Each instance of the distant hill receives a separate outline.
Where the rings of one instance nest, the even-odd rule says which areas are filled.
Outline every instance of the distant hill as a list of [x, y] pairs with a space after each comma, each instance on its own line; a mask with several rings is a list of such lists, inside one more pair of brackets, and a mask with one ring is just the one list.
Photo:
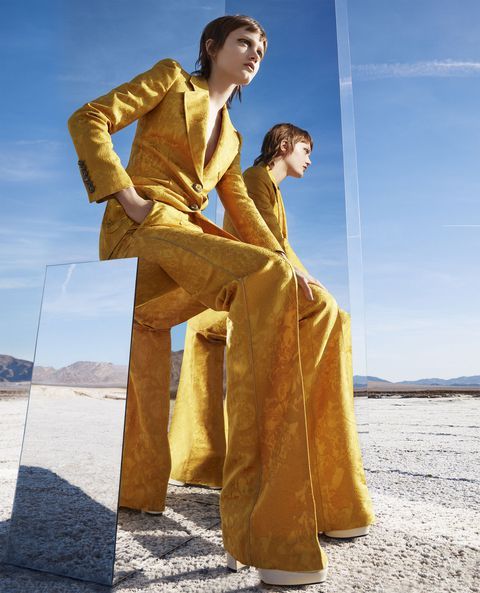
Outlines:
[[33, 364], [32, 362], [20, 359], [7, 355], [0, 355], [0, 382], [12, 382], [31, 381], [32, 369]]
[[[74, 385], [76, 386], [101, 385], [116, 386], [127, 385], [127, 365], [116, 365], [106, 362], [78, 361], [67, 366], [59, 368], [47, 367], [36, 365], [34, 371], [34, 383], [41, 384]], [[33, 362], [26, 361], [7, 355], [0, 355], [0, 383], [7, 383], [28, 382], [32, 381], [32, 372]], [[171, 353], [171, 388], [176, 391], [178, 384], [183, 354], [183, 350]]]
[[391, 383], [390, 381], [386, 380], [373, 376], [364, 376], [354, 375], [354, 386], [356, 387], [365, 386], [367, 382]]
[[107, 362], [78, 361], [70, 365], [57, 369], [50, 367], [35, 366], [33, 372], [33, 382], [39, 384], [85, 386], [90, 385], [126, 386], [128, 369], [127, 365], [117, 365]]
[[[375, 383], [377, 387], [379, 383], [384, 383], [386, 388], [387, 385], [396, 386], [406, 385], [432, 386], [475, 387], [480, 386], [480, 375], [473, 376], [464, 376], [450, 379], [430, 378], [414, 380], [409, 380], [394, 382], [372, 376], [367, 376], [369, 385]], [[365, 376], [354, 375], [354, 383], [355, 387], [366, 386]]]
[[427, 385], [450, 386], [462, 386], [467, 387], [480, 386], [480, 374], [475, 376], [463, 376], [455, 378], [449, 379], [432, 378], [424, 379], [420, 379], [412, 381], [406, 381], [398, 382], [398, 384], [409, 385]]
[[[101, 384], [116, 385], [126, 384], [127, 367], [106, 362], [79, 361], [67, 366], [57, 369], [50, 367], [35, 366], [35, 383], [47, 383], [81, 385], [97, 385]], [[366, 387], [366, 381], [371, 385], [385, 384], [385, 388], [397, 386], [439, 386], [480, 387], [480, 375], [458, 377], [449, 379], [431, 378], [393, 382], [374, 376], [368, 376], [354, 375], [354, 384], [356, 388]], [[33, 362], [20, 359], [7, 355], [0, 355], [0, 382], [27, 382], [31, 380]], [[171, 390], [176, 391], [178, 384], [183, 354], [183, 350], [172, 352], [171, 381]]]

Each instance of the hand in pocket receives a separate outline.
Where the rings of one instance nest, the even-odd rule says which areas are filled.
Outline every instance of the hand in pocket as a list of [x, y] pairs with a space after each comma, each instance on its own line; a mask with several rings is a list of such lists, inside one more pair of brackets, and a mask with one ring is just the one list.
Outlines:
[[117, 201], [121, 204], [127, 217], [131, 219], [134, 223], [140, 224], [148, 215], [154, 206], [154, 202], [151, 200], [142, 198], [135, 190], [136, 189], [132, 187], [121, 191], [116, 194]]

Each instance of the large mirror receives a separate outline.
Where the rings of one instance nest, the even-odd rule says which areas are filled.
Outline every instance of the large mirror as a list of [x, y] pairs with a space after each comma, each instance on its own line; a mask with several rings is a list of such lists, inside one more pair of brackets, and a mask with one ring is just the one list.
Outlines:
[[[314, 143], [310, 166], [302, 179], [286, 178], [280, 186], [285, 205], [289, 239], [298, 256], [309, 272], [323, 283], [335, 298], [340, 307], [350, 314], [356, 415], [362, 446], [368, 445], [368, 414], [366, 352], [364, 318], [362, 246], [357, 171], [347, 7], [347, 0], [309, 0], [298, 3], [270, 1], [259, 3], [253, 1], [227, 0], [225, 12], [251, 14], [264, 25], [269, 37], [269, 46], [262, 70], [249, 88], [245, 90], [242, 104], [234, 103], [231, 117], [244, 138], [242, 158], [245, 170], [259, 154], [263, 137], [269, 128], [278, 122], [291, 122], [309, 131]], [[223, 220], [223, 207], [217, 201], [217, 223]]]
[[[354, 403], [356, 423], [361, 446], [366, 451], [369, 432], [363, 290], [362, 246], [358, 195], [353, 107], [346, 2], [330, 0], [293, 4], [285, 2], [263, 2], [227, 0], [226, 14], [249, 14], [262, 23], [268, 33], [269, 45], [261, 70], [251, 85], [244, 89], [241, 103], [234, 101], [230, 112], [232, 121], [242, 135], [242, 170], [250, 168], [259, 154], [264, 136], [276, 124], [288, 122], [308, 131], [313, 139], [312, 163], [301, 180], [288, 176], [281, 184], [290, 244], [308, 271], [326, 286], [348, 318], [352, 353]], [[218, 401], [210, 402], [208, 410], [204, 401], [218, 392], [218, 367], [226, 362], [222, 345], [226, 340], [226, 331], [219, 316], [199, 316], [190, 325], [183, 324], [173, 328], [172, 353], [174, 368], [171, 388], [174, 411], [170, 442], [173, 456], [172, 477], [181, 483], [221, 485], [221, 464], [224, 448], [223, 435], [211, 435], [218, 428], [221, 411]], [[209, 214], [220, 227], [224, 221], [224, 207], [213, 191], [209, 199], [216, 209]], [[179, 436], [186, 424], [191, 432], [188, 438]], [[198, 426], [199, 417], [209, 422], [207, 428]], [[209, 459], [200, 449], [208, 449]], [[192, 401], [191, 393], [201, 402]], [[206, 347], [205, 340], [211, 341], [210, 347]], [[207, 386], [205, 374], [211, 379]], [[223, 386], [226, 395], [225, 376]]]
[[115, 552], [118, 498], [126, 396], [135, 290], [137, 258], [104, 262], [89, 262], [47, 266], [22, 450], [6, 550], [6, 563], [107, 585], [112, 583]]

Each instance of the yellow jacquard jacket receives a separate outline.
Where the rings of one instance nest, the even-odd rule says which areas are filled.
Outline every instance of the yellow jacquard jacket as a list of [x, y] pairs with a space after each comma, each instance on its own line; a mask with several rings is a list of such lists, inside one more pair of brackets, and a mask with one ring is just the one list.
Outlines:
[[[81, 174], [91, 202], [103, 202], [122, 189], [133, 186], [142, 197], [163, 202], [183, 212], [196, 213], [199, 221], [207, 219], [200, 213], [208, 204], [208, 192], [215, 188], [236, 230], [235, 234], [243, 241], [275, 251], [284, 251], [264, 221], [247, 192], [240, 168], [241, 136], [231, 123], [227, 108], [223, 106], [221, 131], [216, 149], [206, 167], [203, 166], [206, 148], [206, 130], [209, 106], [208, 82], [203, 78], [191, 75], [172, 59], [165, 59], [158, 62], [149, 70], [83, 106], [72, 114], [67, 123], [78, 155]], [[132, 224], [116, 200], [108, 200], [101, 231], [108, 225], [108, 233], [100, 233], [100, 258], [107, 258]], [[124, 168], [113, 147], [111, 135], [138, 119], [137, 127], [128, 164]], [[211, 222], [210, 229], [221, 234], [222, 230]]]
[[[268, 166], [262, 163], [245, 170], [243, 174], [244, 180], [250, 197], [254, 202], [256, 207], [269, 228], [281, 246], [291, 264], [305, 272], [307, 271], [289, 243], [288, 236], [287, 221], [283, 199], [279, 188], [275, 179]], [[223, 226], [225, 230], [234, 235], [237, 235], [235, 228], [229, 215], [225, 211]]]

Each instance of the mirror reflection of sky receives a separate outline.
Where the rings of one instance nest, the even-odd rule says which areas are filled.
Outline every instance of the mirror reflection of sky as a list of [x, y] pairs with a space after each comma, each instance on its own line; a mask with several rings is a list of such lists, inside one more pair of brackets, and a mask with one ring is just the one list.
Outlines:
[[[477, 30], [480, 8], [473, 0], [454, 6], [445, 0], [416, 3], [411, 0], [394, 4], [370, 0], [349, 4], [354, 93], [364, 254], [368, 363], [368, 372], [389, 379], [479, 374], [476, 340], [479, 332], [478, 287], [479, 217], [477, 159], [479, 144], [478, 95], [480, 64]], [[98, 258], [98, 232], [104, 207], [89, 204], [77, 170], [76, 157], [65, 123], [72, 110], [144, 70], [163, 57], [175, 57], [187, 69], [193, 69], [199, 35], [205, 23], [225, 12], [224, 2], [162, 2], [139, 0], [135, 5], [119, 0], [112, 12], [110, 2], [52, 0], [47, 6], [32, 2], [7, 6], [2, 21], [3, 80], [11, 92], [2, 94], [1, 126], [2, 220], [0, 234], [0, 352], [32, 360], [45, 264], [92, 260]], [[251, 14], [264, 22], [271, 42], [261, 71], [232, 111], [232, 119], [244, 136], [243, 167], [252, 163], [266, 128], [282, 119], [312, 130], [315, 142], [311, 168], [302, 180], [288, 179], [282, 184], [292, 244], [306, 264], [347, 308], [343, 239], [340, 232], [343, 219], [340, 188], [338, 114], [324, 62], [329, 54], [318, 51], [329, 34], [323, 20], [310, 19], [307, 5], [328, 16], [327, 0], [252, 4]], [[118, 153], [126, 164], [134, 129], [133, 125], [112, 137]], [[246, 12], [250, 2], [228, 2], [226, 10]], [[182, 348], [181, 333], [174, 332], [174, 349]]]
[[53, 367], [57, 369], [79, 361], [106, 362], [128, 366], [130, 347], [137, 258], [130, 258], [118, 260], [47, 266], [35, 358], [36, 365]]
[[[286, 178], [281, 185], [287, 213], [289, 240], [307, 269], [329, 289], [343, 308], [349, 309], [345, 216], [345, 207], [335, 16], [334, 2], [257, 2], [253, 0], [227, 0], [226, 7], [229, 14], [244, 12], [251, 15], [264, 25], [270, 42], [265, 59], [257, 76], [244, 93], [245, 101], [233, 104], [232, 118], [245, 139], [242, 154], [243, 168], [250, 166], [258, 155], [265, 132], [276, 123], [289, 122], [309, 131], [314, 141], [314, 147], [311, 157], [312, 163], [302, 179]], [[294, 49], [299, 42], [298, 51]]]

